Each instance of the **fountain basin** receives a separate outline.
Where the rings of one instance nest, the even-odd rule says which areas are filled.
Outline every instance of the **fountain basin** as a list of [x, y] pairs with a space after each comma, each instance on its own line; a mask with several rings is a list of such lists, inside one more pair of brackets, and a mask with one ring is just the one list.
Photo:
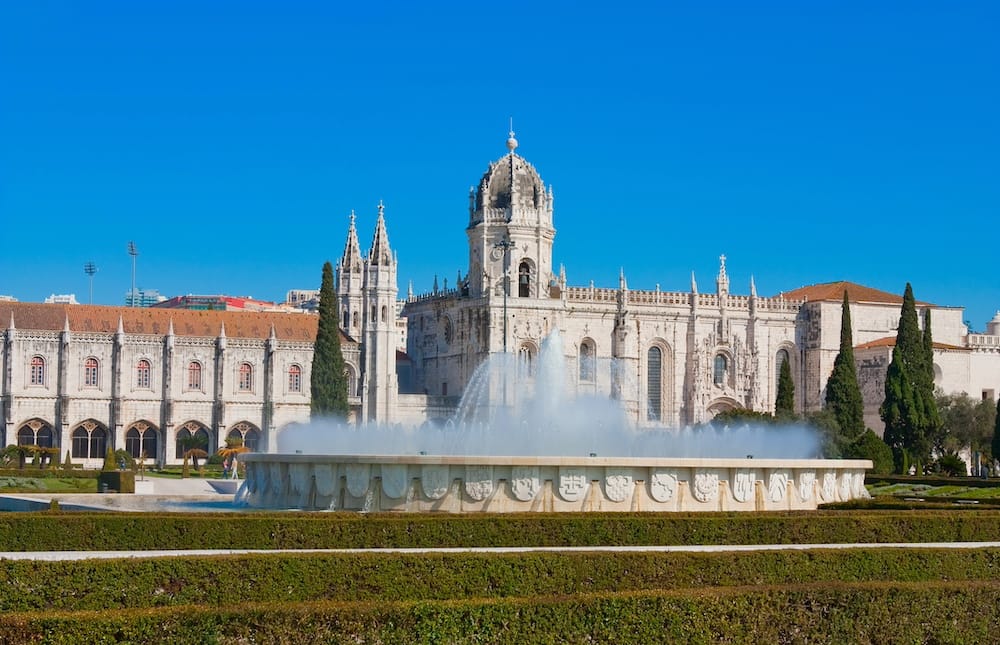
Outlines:
[[873, 466], [870, 460], [586, 457], [408, 455], [320, 455], [247, 453], [241, 457], [246, 469], [246, 483], [237, 496], [250, 507], [264, 509], [337, 510], [372, 512], [655, 512], [805, 510], [816, 509], [819, 504], [869, 497], [864, 485], [865, 471]]

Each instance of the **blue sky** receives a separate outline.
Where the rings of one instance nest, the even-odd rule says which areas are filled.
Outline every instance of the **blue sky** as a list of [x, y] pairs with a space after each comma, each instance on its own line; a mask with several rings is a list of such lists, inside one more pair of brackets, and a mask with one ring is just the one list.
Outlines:
[[128, 240], [138, 246], [137, 285], [169, 295], [223, 293], [280, 301], [288, 289], [318, 287], [322, 263], [341, 255], [351, 209], [357, 210], [362, 246], [369, 246], [379, 200], [384, 200], [390, 240], [400, 259], [400, 294], [411, 280], [417, 293], [466, 269], [467, 190], [504, 151], [510, 116], [524, 155], [555, 191], [555, 264], [565, 264], [570, 284], [614, 286], [621, 267], [633, 289], [688, 290], [693, 270], [703, 291], [713, 289], [719, 255], [725, 252], [734, 293], [747, 293], [752, 274], [762, 295], [843, 279], [898, 293], [909, 280], [918, 299], [964, 308], [973, 328], [981, 330], [1000, 304], [997, 266], [1000, 212], [1000, 4], [993, 2], [674, 2], [660, 3], [286, 2], [33, 2], [0, 3], [0, 293], [35, 302], [53, 293], [75, 293], [82, 303], [89, 299], [84, 262], [95, 262], [94, 303], [121, 304], [132, 279]]

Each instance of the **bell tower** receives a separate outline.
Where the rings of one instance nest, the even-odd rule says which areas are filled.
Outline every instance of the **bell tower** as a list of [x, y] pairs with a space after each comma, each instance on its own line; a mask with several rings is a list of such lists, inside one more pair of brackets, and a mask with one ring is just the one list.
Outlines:
[[553, 192], [551, 187], [546, 188], [535, 168], [515, 151], [519, 145], [512, 129], [506, 142], [508, 153], [491, 164], [477, 186], [469, 189], [469, 223], [467, 230], [469, 245], [469, 268], [468, 275], [470, 295], [477, 297], [490, 292], [502, 295], [505, 273], [510, 280], [508, 296], [512, 298], [547, 298], [550, 281], [557, 278], [553, 271], [552, 250], [555, 233], [553, 225]]

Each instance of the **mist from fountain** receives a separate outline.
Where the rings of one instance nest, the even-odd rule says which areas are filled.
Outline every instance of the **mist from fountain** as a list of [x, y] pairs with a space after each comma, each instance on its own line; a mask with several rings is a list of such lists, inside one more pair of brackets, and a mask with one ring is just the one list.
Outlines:
[[[576, 456], [694, 458], [741, 458], [808, 459], [820, 457], [820, 443], [816, 431], [801, 425], [720, 427], [705, 425], [694, 428], [638, 427], [630, 422], [620, 402], [605, 396], [579, 392], [567, 377], [569, 372], [561, 335], [555, 330], [542, 343], [534, 376], [513, 354], [494, 354], [477, 369], [464, 392], [454, 416], [441, 425], [430, 423], [417, 427], [372, 424], [358, 425], [326, 421], [289, 425], [277, 437], [278, 453], [361, 455]], [[609, 374], [616, 366], [610, 363], [595, 366]]]

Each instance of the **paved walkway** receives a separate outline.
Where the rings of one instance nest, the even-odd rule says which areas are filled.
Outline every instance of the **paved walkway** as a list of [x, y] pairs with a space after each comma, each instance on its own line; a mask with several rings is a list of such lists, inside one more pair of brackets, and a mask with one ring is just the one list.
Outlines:
[[405, 554], [440, 554], [485, 553], [503, 554], [540, 552], [561, 553], [591, 552], [628, 553], [685, 553], [773, 551], [825, 549], [967, 549], [1000, 548], [1000, 542], [939, 542], [935, 543], [847, 543], [825, 544], [721, 545], [659, 546], [593, 546], [571, 547], [451, 547], [429, 548], [317, 549], [259, 549], [111, 551], [0, 552], [0, 560], [21, 560], [64, 561], [98, 559], [175, 557], [289, 553], [294, 554], [351, 554], [364, 553]]

